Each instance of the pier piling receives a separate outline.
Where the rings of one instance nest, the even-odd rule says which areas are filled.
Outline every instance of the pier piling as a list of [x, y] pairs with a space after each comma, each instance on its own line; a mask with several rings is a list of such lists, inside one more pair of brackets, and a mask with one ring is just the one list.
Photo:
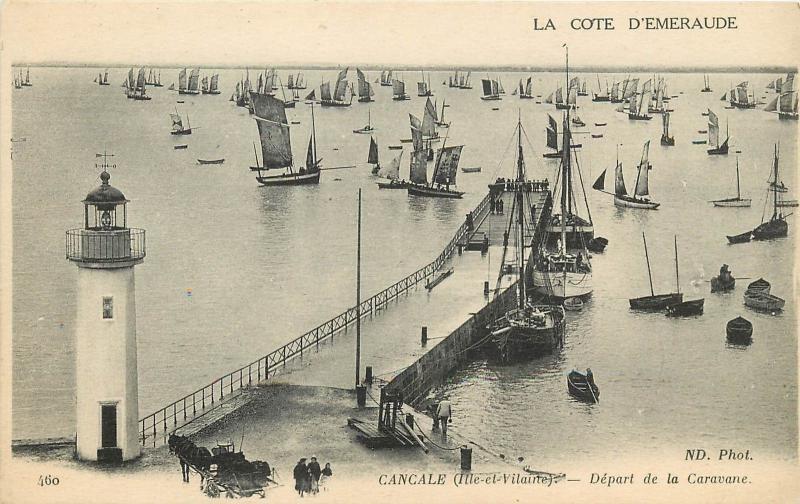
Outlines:
[[428, 330], [427, 326], [422, 326], [421, 333], [421, 344], [423, 347], [426, 346], [428, 339], [427, 328]]

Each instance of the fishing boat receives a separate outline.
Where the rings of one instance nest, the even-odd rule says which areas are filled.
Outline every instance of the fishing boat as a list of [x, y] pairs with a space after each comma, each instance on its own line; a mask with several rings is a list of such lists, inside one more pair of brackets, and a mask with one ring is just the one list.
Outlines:
[[746, 319], [740, 316], [739, 316], [729, 321], [726, 325], [726, 336], [728, 341], [735, 344], [748, 344], [751, 342], [753, 329], [752, 323]]
[[216, 164], [223, 164], [225, 160], [225, 158], [208, 159], [202, 159], [198, 158], [197, 160], [199, 164], [203, 165]]
[[788, 230], [788, 224], [785, 215], [778, 211], [778, 204], [781, 200], [781, 191], [777, 190], [779, 183], [779, 151], [777, 143], [774, 148], [773, 169], [773, 178], [770, 182], [768, 193], [771, 193], [771, 198], [773, 201], [773, 213], [770, 219], [764, 223], [762, 215], [762, 223], [753, 230], [753, 239], [758, 240], [765, 240], [787, 236]]
[[583, 121], [577, 114], [577, 110], [574, 106], [572, 110], [574, 115], [572, 116], [571, 121], [573, 125], [580, 127], [585, 127], [586, 125]]
[[380, 177], [388, 180], [388, 182], [377, 182], [379, 189], [407, 189], [409, 184], [406, 180], [401, 180], [399, 174], [403, 151], [401, 151], [399, 155], [393, 159], [388, 165], [381, 166], [377, 174]]
[[393, 95], [392, 99], [396, 101], [411, 100], [410, 96], [406, 93], [404, 80], [397, 79], [392, 80]]
[[389, 145], [388, 148], [390, 150], [399, 150], [403, 149], [403, 146], [401, 145]]
[[648, 114], [651, 97], [651, 81], [647, 80], [644, 85], [641, 93], [635, 93], [628, 98], [628, 118], [631, 120], [650, 120], [653, 118]]
[[595, 383], [593, 377], [592, 371], [588, 368], [586, 374], [573, 370], [568, 374], [567, 378], [568, 392], [574, 397], [579, 400], [591, 403], [599, 403], [599, 389]]
[[111, 84], [108, 81], [108, 69], [104, 69], [106, 70], [102, 73], [98, 73], [98, 77], [93, 81], [99, 84], [97, 85], [103, 86], [107, 86]]
[[577, 90], [573, 87], [569, 87], [566, 96], [562, 87], [558, 87], [555, 92], [551, 94], [543, 101], [548, 104], [554, 104], [557, 110], [566, 110], [577, 104]]
[[757, 310], [773, 312], [782, 310], [785, 305], [785, 300], [779, 297], [766, 293], [754, 292], [749, 290], [744, 293], [744, 305]]
[[577, 96], [588, 96], [588, 93], [585, 81], [582, 81], [580, 87], [576, 87], [577, 92]]
[[407, 189], [409, 195], [445, 198], [461, 198], [465, 192], [451, 189], [451, 186], [455, 186], [459, 162], [463, 145], [445, 147], [446, 140], [438, 151], [430, 183], [427, 179], [427, 162], [429, 148], [424, 147], [421, 130], [412, 127], [412, 136], [414, 147], [411, 159], [410, 182]]
[[720, 143], [720, 132], [718, 116], [709, 109], [708, 112], [708, 144], [711, 148], [707, 149], [707, 153], [710, 155], [724, 155], [728, 154], [730, 138], [727, 123], [724, 142]]
[[[666, 104], [670, 99], [667, 90], [666, 80], [662, 77], [660, 77], [656, 85], [655, 93], [652, 98], [652, 102], [648, 106], [648, 112], [652, 114], [661, 114], [673, 111], [667, 107]], [[655, 83], [655, 77], [653, 81]]]
[[219, 80], [219, 74], [214, 73], [210, 78], [210, 81], [207, 76], [203, 78], [203, 84], [201, 90], [202, 94], [206, 94], [217, 95], [221, 93], [218, 86]]
[[568, 298], [564, 300], [563, 304], [565, 311], [581, 311], [583, 307], [583, 302], [580, 298], [576, 297], [574, 298]]
[[366, 103], [374, 101], [372, 97], [375, 95], [374, 91], [371, 84], [369, 83], [364, 74], [360, 69], [356, 69], [357, 74], [358, 86], [358, 102], [362, 103]]
[[418, 94], [419, 97], [428, 97], [433, 96], [432, 89], [430, 83], [430, 74], [428, 74], [428, 79], [426, 83], [425, 77], [425, 73], [422, 71], [422, 81], [417, 82]]
[[644, 144], [641, 160], [638, 166], [634, 194], [629, 196], [624, 181], [622, 164], [619, 160], [617, 147], [617, 158], [615, 170], [615, 188], [613, 193], [609, 192], [604, 189], [605, 185], [604, 181], [607, 170], [604, 170], [592, 186], [594, 189], [604, 193], [614, 195], [614, 206], [644, 209], [657, 209], [661, 204], [650, 200], [649, 195], [649, 171], [653, 168], [648, 160], [650, 140]]
[[499, 89], [498, 80], [486, 78], [481, 80], [482, 86], [483, 95], [481, 97], [482, 100], [490, 101], [501, 100]]
[[385, 70], [381, 72], [380, 81], [380, 85], [386, 87], [392, 87], [393, 83], [392, 70]]
[[782, 85], [778, 85], [779, 94], [766, 107], [764, 111], [776, 113], [780, 119], [785, 119], [798, 120], [798, 95], [797, 90], [794, 85], [795, 73], [789, 73]]
[[750, 242], [752, 235], [752, 231], [747, 231], [741, 234], [733, 235], [727, 235], [726, 237], [729, 243], [730, 244], [734, 244]]
[[187, 69], [185, 68], [179, 72], [179, 81], [178, 94], [186, 94], [193, 95], [200, 94], [199, 83], [199, 68], [192, 69], [187, 79]]
[[698, 145], [703, 145], [707, 144], [707, 140], [703, 139], [699, 139], [697, 140], [693, 140], [692, 143]]
[[740, 188], [738, 156], [737, 155], [736, 164], [736, 178], [737, 196], [729, 198], [714, 200], [712, 202], [715, 207], [750, 207], [751, 203], [751, 199], [747, 198], [741, 198]]
[[704, 73], [704, 85], [702, 89], [701, 90], [702, 93], [712, 92], [712, 90], [710, 86], [710, 80], [708, 75]]
[[31, 87], [32, 85], [31, 81], [30, 80], [30, 67], [26, 67], [25, 76], [24, 80], [23, 81], [21, 74], [21, 70], [20, 73], [19, 84], [24, 87]]
[[379, 159], [378, 146], [375, 138], [371, 136], [370, 139], [370, 145], [369, 147], [367, 163], [373, 165], [372, 170], [372, 174], [378, 174], [380, 167]]
[[721, 101], [729, 101], [731, 108], [748, 109], [756, 107], [756, 100], [754, 94], [750, 93], [749, 88], [748, 90], [749, 82], [745, 81], [731, 89], [721, 97]]
[[176, 108], [174, 113], [169, 113], [172, 121], [172, 126], [171, 135], [188, 135], [192, 134], [192, 128], [190, 124], [188, 114], [186, 120], [186, 125], [184, 125], [181, 117]]
[[[548, 125], [546, 128], [546, 147], [553, 150], [550, 152], [545, 152], [543, 155], [544, 158], [555, 159], [561, 159], [563, 154], [561, 149], [559, 149], [558, 142], [558, 125], [555, 119], [548, 113]], [[577, 149], [582, 147], [582, 144], [573, 144], [571, 144], [571, 149]]]
[[146, 95], [146, 90], [145, 92], [146, 84], [145, 71], [144, 67], [141, 67], [138, 72], [135, 85], [129, 97], [135, 100], [144, 101], [149, 100], [152, 98]]
[[610, 102], [610, 94], [608, 86], [608, 82], [606, 80], [605, 91], [600, 83], [599, 74], [597, 76], [597, 82], [598, 92], [593, 94], [592, 102]]
[[746, 290], [747, 292], [769, 294], [771, 290], [771, 285], [768, 281], [763, 278], [759, 278], [758, 280], [751, 282], [748, 286]]
[[287, 88], [291, 90], [299, 90], [306, 89], [306, 85], [304, 79], [303, 73], [298, 73], [297, 76], [290, 73], [287, 78]]
[[534, 98], [532, 90], [532, 78], [530, 75], [525, 82], [521, 77], [519, 82], [518, 89], [518, 95], [520, 99], [532, 99]]
[[362, 134], [371, 134], [375, 129], [371, 124], [371, 112], [368, 108], [368, 123], [364, 127], [357, 129], [353, 130], [353, 133]]
[[735, 279], [732, 275], [727, 264], [723, 264], [720, 269], [719, 275], [711, 279], [711, 292], [725, 292], [734, 289], [735, 285]]
[[603, 127], [607, 125], [607, 123], [605, 122], [596, 122], [593, 124], [597, 127]]
[[680, 291], [678, 272], [677, 255], [676, 256], [676, 282], [677, 292], [673, 293], [655, 295], [652, 280], [651, 270], [648, 251], [646, 241], [645, 232], [642, 233], [651, 295], [642, 297], [629, 299], [630, 308], [637, 310], [659, 311], [664, 310], [667, 306], [678, 303], [683, 302], [683, 295]]
[[331, 94], [330, 82], [323, 82], [320, 87], [320, 104], [324, 107], [340, 107], [351, 106], [353, 95], [351, 91], [349, 101], [345, 100], [346, 93], [351, 89], [348, 85], [347, 78], [348, 67], [338, 73], [333, 93]]
[[662, 116], [662, 128], [661, 145], [666, 146], [675, 146], [675, 138], [669, 135], [669, 131], [670, 113], [665, 111]]
[[[704, 303], [704, 298], [685, 301], [669, 304], [666, 308], [666, 316], [687, 316], [700, 315], [703, 313]], [[675, 236], [674, 242], [676, 273], [676, 282], [679, 289], [678, 249], [677, 248], [677, 236]]]
[[[251, 92], [251, 98], [254, 108], [254, 117], [258, 127], [263, 161], [259, 165], [258, 154], [254, 147], [256, 158], [257, 181], [263, 186], [319, 184], [321, 170], [320, 166], [321, 160], [317, 156], [317, 148], [314, 115], [314, 110], [312, 105], [312, 129], [307, 150], [305, 166], [296, 171], [294, 167], [290, 137], [290, 128], [286, 116], [284, 102], [270, 95]], [[273, 176], [272, 171], [280, 171]]]
[[[529, 185], [525, 175], [525, 164], [523, 152], [521, 120], [518, 119], [516, 134], [518, 142], [518, 153], [516, 157], [516, 180], [506, 182], [502, 190], [514, 190], [514, 202], [507, 227], [509, 232], [513, 232], [514, 256], [513, 264], [505, 268], [510, 240], [504, 240], [502, 264], [494, 292], [499, 294], [502, 280], [508, 271], [515, 272], [517, 277], [510, 288], [517, 289], [516, 303], [488, 326], [491, 342], [503, 360], [507, 362], [548, 354], [563, 346], [566, 317], [564, 307], [559, 304], [535, 304], [531, 301], [525, 280], [526, 264], [526, 221], [529, 217], [530, 200], [526, 206], [526, 198], [530, 194], [526, 189]], [[545, 244], [538, 244], [542, 249]]]

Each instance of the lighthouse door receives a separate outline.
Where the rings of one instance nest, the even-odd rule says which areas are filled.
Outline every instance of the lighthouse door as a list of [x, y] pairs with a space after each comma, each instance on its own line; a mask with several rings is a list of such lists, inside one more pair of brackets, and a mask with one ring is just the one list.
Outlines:
[[116, 447], [117, 445], [117, 404], [105, 405], [101, 405], [101, 440], [103, 448]]

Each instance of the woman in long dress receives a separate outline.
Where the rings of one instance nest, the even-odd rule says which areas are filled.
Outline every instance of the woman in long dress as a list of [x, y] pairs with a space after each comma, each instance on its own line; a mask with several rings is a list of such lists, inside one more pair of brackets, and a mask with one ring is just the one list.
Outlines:
[[330, 463], [327, 463], [321, 473], [321, 476], [319, 481], [319, 485], [320, 489], [327, 491], [329, 485], [329, 481], [332, 475], [332, 471]]

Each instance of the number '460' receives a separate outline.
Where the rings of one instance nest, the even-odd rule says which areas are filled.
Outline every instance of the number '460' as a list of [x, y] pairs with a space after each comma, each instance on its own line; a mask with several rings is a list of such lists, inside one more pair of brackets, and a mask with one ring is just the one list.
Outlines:
[[59, 478], [55, 476], [48, 475], [44, 476], [40, 475], [38, 481], [38, 485], [43, 487], [44, 486], [57, 486], [59, 483]]

